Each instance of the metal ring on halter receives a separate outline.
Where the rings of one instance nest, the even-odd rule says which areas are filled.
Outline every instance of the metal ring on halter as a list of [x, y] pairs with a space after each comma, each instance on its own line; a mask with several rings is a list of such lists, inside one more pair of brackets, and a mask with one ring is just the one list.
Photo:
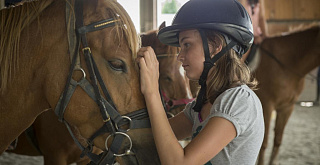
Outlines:
[[86, 74], [84, 70], [85, 69], [79, 68], [74, 68], [74, 71], [81, 71], [83, 75], [83, 76], [80, 81], [86, 78]]
[[119, 130], [123, 132], [127, 132], [131, 129], [132, 123], [132, 122], [131, 118], [126, 116], [121, 116], [124, 118], [128, 120], [129, 122], [129, 128], [126, 130], [119, 129], [118, 124], [119, 123], [115, 123], [116, 130]]
[[105, 142], [105, 146], [107, 151], [109, 150], [107, 143], [108, 143], [108, 140], [111, 136], [116, 135], [122, 135], [128, 138], [128, 139], [130, 143], [130, 145], [128, 149], [127, 150], [126, 149], [124, 153], [120, 154], [113, 153], [115, 154], [112, 155], [119, 157], [127, 155], [131, 155], [132, 153], [131, 148], [132, 150], [132, 141], [130, 137], [126, 133], [120, 132], [115, 132], [114, 134], [110, 134], [107, 138]]
[[166, 112], [168, 118], [171, 118], [175, 116], [174, 114], [170, 112]]

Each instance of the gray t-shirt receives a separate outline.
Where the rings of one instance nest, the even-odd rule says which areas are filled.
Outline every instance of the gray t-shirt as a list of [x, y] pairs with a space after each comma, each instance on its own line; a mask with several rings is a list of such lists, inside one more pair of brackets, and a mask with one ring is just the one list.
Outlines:
[[264, 121], [262, 107], [261, 103], [259, 99], [255, 93], [246, 85], [242, 85], [237, 87], [231, 88], [219, 95], [213, 104], [210, 110], [210, 114], [204, 121], [200, 122], [199, 113], [191, 109], [195, 106], [195, 101], [187, 105], [184, 111], [185, 115], [190, 119], [193, 124], [192, 133], [192, 138], [194, 138], [202, 129], [207, 123], [210, 118], [216, 116], [224, 118], [228, 120], [233, 124], [236, 129], [237, 136], [214, 157], [208, 162], [204, 165], [218, 164], [216, 165], [254, 165], [257, 159], [258, 154], [263, 141], [264, 133]]

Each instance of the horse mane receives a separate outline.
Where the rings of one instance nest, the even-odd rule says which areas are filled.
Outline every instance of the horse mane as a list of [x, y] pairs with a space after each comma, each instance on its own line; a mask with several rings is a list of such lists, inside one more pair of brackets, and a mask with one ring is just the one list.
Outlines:
[[[0, 12], [1, 21], [0, 22], [0, 88], [0, 93], [3, 93], [7, 87], [9, 81], [13, 74], [17, 68], [19, 61], [19, 47], [20, 37], [22, 30], [37, 18], [39, 22], [39, 16], [54, 0], [40, 0], [42, 1], [28, 2], [21, 6], [2, 10]], [[140, 47], [140, 41], [135, 29], [134, 25], [130, 17], [122, 6], [117, 2], [113, 0], [104, 1], [108, 5], [114, 19], [118, 19], [117, 25], [115, 29], [119, 39], [120, 40], [124, 38], [127, 42], [131, 51], [133, 59], [134, 60], [139, 47]]]
[[[137, 52], [141, 45], [140, 44], [140, 39], [137, 33], [134, 25], [130, 17], [126, 11], [117, 1], [113, 0], [109, 0], [104, 2], [108, 3], [109, 8], [113, 14], [113, 17], [115, 20], [120, 18], [119, 22], [117, 22], [116, 31], [116, 32], [118, 35], [119, 40], [123, 39], [124, 36], [127, 42], [132, 54], [133, 59], [134, 61], [137, 56]], [[123, 33], [124, 31], [124, 35]]]
[[36, 19], [37, 19], [40, 14], [46, 7], [50, 5], [52, 1], [41, 0], [37, 2], [28, 2], [21, 6], [2, 10], [0, 12], [1, 21], [0, 22], [0, 70], [1, 74], [0, 79], [0, 94], [6, 89], [8, 82], [15, 70], [18, 65], [18, 61], [19, 57], [18, 58], [20, 35], [23, 29]]

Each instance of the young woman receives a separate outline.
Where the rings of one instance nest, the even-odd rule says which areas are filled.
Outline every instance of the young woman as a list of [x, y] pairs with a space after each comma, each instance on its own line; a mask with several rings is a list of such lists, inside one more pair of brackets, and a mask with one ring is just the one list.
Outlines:
[[[160, 159], [162, 164], [186, 165], [205, 164], [241, 164], [254, 165], [264, 137], [264, 124], [261, 103], [252, 89], [255, 89], [257, 82], [250, 75], [250, 71], [240, 59], [241, 55], [246, 52], [253, 42], [253, 32], [250, 17], [242, 5], [236, 0], [189, 0], [177, 13], [171, 26], [161, 29], [158, 34], [158, 38], [165, 44], [182, 47], [178, 58], [182, 63], [188, 78], [199, 81], [201, 87], [196, 101], [188, 104], [183, 112], [168, 120], [161, 102], [158, 80], [159, 76], [158, 67], [158, 62], [152, 48], [144, 47], [139, 50], [137, 60], [140, 67], [141, 85], [141, 90], [145, 97], [151, 123], [152, 129]], [[181, 147], [177, 140], [192, 136], [192, 140], [185, 148]]]

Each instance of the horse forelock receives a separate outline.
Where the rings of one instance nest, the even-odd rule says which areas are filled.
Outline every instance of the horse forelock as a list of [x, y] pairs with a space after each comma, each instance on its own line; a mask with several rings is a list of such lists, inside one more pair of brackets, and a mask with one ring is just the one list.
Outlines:
[[14, 73], [15, 69], [19, 64], [18, 58], [19, 49], [20, 35], [23, 29], [36, 19], [37, 19], [41, 12], [50, 5], [54, 1], [42, 0], [40, 1], [28, 2], [21, 6], [2, 10], [0, 12], [0, 18], [1, 16], [0, 25], [0, 70], [1, 74], [0, 79], [0, 93], [3, 93], [7, 87], [8, 82]]
[[136, 30], [132, 21], [130, 17], [126, 11], [118, 2], [112, 0], [110, 1], [106, 1], [104, 2], [108, 3], [109, 8], [113, 14], [113, 16], [112, 16], [115, 20], [119, 20], [119, 21], [115, 23], [117, 24], [116, 28], [114, 28], [116, 31], [117, 36], [119, 40], [120, 41], [124, 39], [127, 43], [131, 52], [133, 61], [137, 56], [137, 52], [140, 46], [140, 39], [137, 34]]

